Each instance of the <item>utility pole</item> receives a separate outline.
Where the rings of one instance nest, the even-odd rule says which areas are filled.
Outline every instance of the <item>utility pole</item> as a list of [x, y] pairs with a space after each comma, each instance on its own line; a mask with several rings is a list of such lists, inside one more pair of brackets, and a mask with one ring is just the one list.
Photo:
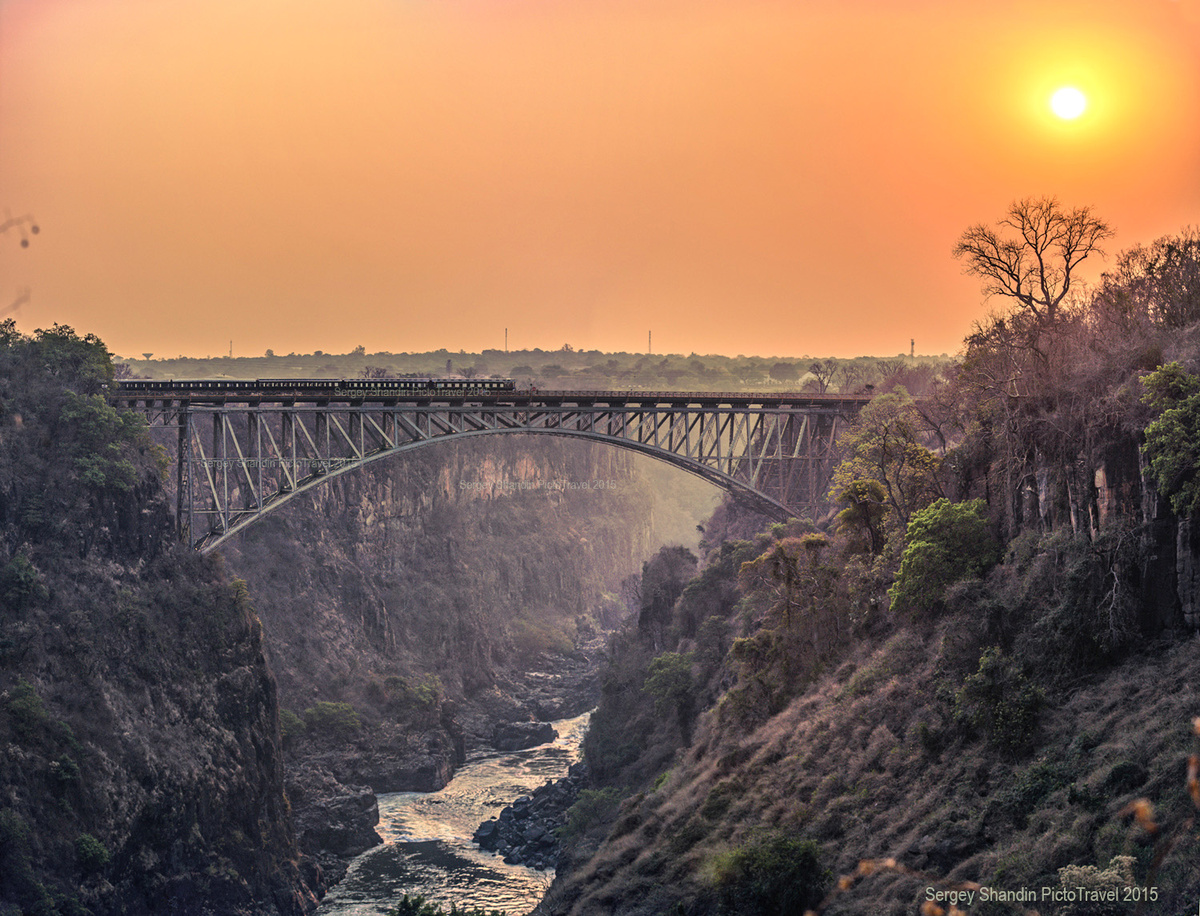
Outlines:
[[648, 330], [648, 355], [652, 355], [652, 331]]
[[505, 352], [508, 353], [508, 331], [507, 326], [504, 330], [504, 342]]

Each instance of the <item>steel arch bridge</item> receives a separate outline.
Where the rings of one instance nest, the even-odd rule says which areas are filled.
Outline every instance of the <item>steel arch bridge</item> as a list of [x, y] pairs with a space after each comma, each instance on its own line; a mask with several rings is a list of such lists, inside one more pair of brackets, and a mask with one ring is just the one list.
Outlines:
[[243, 383], [223, 389], [220, 382], [207, 382], [203, 391], [183, 391], [165, 381], [160, 389], [142, 381], [137, 391], [116, 391], [114, 404], [145, 414], [154, 432], [172, 432], [178, 534], [201, 553], [209, 551], [293, 497], [330, 479], [384, 457], [439, 442], [499, 434], [555, 435], [600, 442], [650, 455], [710, 481], [773, 517], [814, 516], [823, 508], [833, 468], [837, 432], [870, 398], [835, 395], [606, 391], [508, 391], [460, 395], [345, 392], [331, 386], [262, 391]]

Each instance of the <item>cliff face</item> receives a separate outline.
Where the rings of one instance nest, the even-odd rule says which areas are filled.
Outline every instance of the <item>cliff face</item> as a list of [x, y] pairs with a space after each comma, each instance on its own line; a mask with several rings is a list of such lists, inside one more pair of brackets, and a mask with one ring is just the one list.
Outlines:
[[3, 662], [7, 687], [1, 700], [0, 739], [7, 749], [0, 780], [9, 831], [7, 899], [28, 907], [45, 893], [77, 898], [98, 913], [221, 912], [301, 913], [315, 901], [299, 876], [283, 782], [275, 689], [263, 655], [260, 628], [241, 585], [226, 582], [212, 563], [175, 551], [146, 566], [81, 561], [55, 564], [35, 554], [32, 564], [46, 592], [21, 607], [6, 606]]
[[[1139, 448], [1139, 437], [1132, 432], [1112, 430], [1081, 465], [1076, 487], [1039, 487], [1036, 493], [1036, 514], [1030, 512], [1024, 527], [1042, 531], [1068, 526], [1077, 533], [1086, 533], [1094, 540], [1104, 532], [1136, 529], [1141, 553], [1134, 581], [1129, 584], [1138, 592], [1141, 630], [1148, 635], [1180, 635], [1200, 630], [1200, 544], [1194, 519], [1176, 516], [1159, 493]], [[1043, 479], [1056, 479], [1052, 469], [1046, 467]]]
[[0, 435], [0, 804], [0, 911], [67, 913], [298, 914], [312, 909], [316, 898], [302, 877], [284, 790], [275, 686], [264, 657], [261, 630], [243, 584], [229, 581], [218, 564], [174, 545], [154, 452], [138, 420], [110, 409], [96, 392], [111, 369], [100, 342], [60, 328], [29, 339], [0, 327]]

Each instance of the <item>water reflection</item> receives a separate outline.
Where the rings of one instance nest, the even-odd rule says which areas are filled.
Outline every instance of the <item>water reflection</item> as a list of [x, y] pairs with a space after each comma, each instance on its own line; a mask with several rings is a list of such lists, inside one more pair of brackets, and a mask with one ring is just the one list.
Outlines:
[[379, 796], [381, 821], [377, 829], [386, 843], [357, 858], [342, 882], [331, 891], [317, 912], [317, 916], [381, 916], [404, 894], [419, 895], [442, 904], [496, 909], [513, 916], [529, 912], [543, 896], [554, 873], [504, 863], [498, 855], [480, 850], [470, 841], [475, 828], [483, 821], [498, 814], [503, 807], [547, 781], [565, 775], [570, 764], [578, 760], [579, 746], [588, 721], [588, 714], [554, 723], [560, 737], [551, 743], [520, 752], [478, 754], [469, 759], [445, 788], [435, 793], [393, 793]]

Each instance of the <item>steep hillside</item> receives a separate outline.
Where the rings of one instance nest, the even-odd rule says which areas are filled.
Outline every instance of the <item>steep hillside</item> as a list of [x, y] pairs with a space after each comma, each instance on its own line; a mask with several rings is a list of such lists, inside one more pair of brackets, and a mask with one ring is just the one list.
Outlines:
[[0, 326], [0, 743], [0, 912], [48, 914], [123, 913], [301, 914], [315, 907], [316, 874], [303, 879], [284, 790], [275, 686], [264, 658], [261, 629], [243, 583], [229, 581], [218, 565], [174, 545], [156, 454], [139, 419], [110, 409], [100, 395], [113, 370], [101, 342], [60, 327], [25, 339], [8, 323]]
[[[718, 626], [673, 646], [687, 662], [683, 686], [663, 690], [663, 658], [632, 632], [618, 645], [586, 752], [596, 779], [568, 822], [574, 845], [540, 913], [702, 914], [776, 912], [784, 887], [814, 887], [802, 904], [828, 914], [908, 914], [916, 912], [930, 891], [982, 885], [1006, 893], [1107, 880], [1132, 887], [1129, 905], [1105, 909], [1067, 906], [1060, 901], [971, 898], [970, 913], [1133, 913], [1137, 886], [1156, 888], [1151, 913], [1190, 912], [1200, 888], [1193, 805], [1186, 776], [1189, 755], [1200, 750], [1192, 722], [1200, 712], [1200, 664], [1193, 642], [1147, 644], [1105, 663], [1073, 656], [1054, 674], [1044, 664], [1056, 655], [1079, 652], [1068, 637], [1004, 640], [1013, 607], [999, 612], [975, 589], [942, 618], [864, 634], [833, 666], [818, 665], [795, 682], [793, 697], [774, 708], [770, 695], [749, 687], [746, 640], [729, 658], [741, 676], [712, 663], [722, 646], [709, 641]], [[1045, 541], [1023, 561], [1014, 555], [989, 578], [992, 594], [1008, 602], [1050, 576], [1069, 581], [1077, 549], [1059, 539]], [[707, 598], [735, 588], [738, 564], [774, 548], [771, 540], [724, 550], [675, 603], [675, 632], [684, 632], [683, 617]], [[680, 717], [685, 692], [707, 710], [697, 719], [690, 747]], [[751, 606], [744, 598], [714, 617], [735, 626]], [[1045, 623], [1057, 610], [1044, 599], [1038, 616]], [[1132, 880], [1122, 878], [1122, 856], [1131, 856]], [[835, 890], [835, 876], [850, 876], [846, 890]]]
[[[1200, 608], [1196, 523], [1200, 507], [1200, 240], [1192, 230], [1124, 253], [1096, 291], [1067, 304], [1061, 248], [1048, 256], [1036, 231], [1003, 243], [1004, 257], [974, 261], [977, 274], [994, 279], [1015, 265], [1059, 298], [1037, 302], [1011, 286], [1009, 307], [977, 325], [960, 358], [919, 402], [900, 389], [875, 397], [840, 436], [830, 496], [838, 511], [820, 525], [794, 520], [748, 540], [719, 541], [736, 519], [709, 524], [709, 561], [689, 584], [678, 581], [679, 558], [664, 554], [643, 571], [639, 620], [614, 642], [602, 699], [584, 750], [595, 781], [569, 813], [570, 852], [541, 911], [556, 914], [859, 914], [944, 913], [955, 903], [973, 914], [1032, 913], [1091, 916], [1125, 913], [1192, 914], [1200, 891], [1200, 702], [1195, 644]], [[1018, 202], [997, 232], [978, 226], [963, 236], [993, 243], [1035, 217], [1064, 225], [1056, 200]], [[1075, 230], [1102, 229], [1085, 210], [1071, 213]]]

